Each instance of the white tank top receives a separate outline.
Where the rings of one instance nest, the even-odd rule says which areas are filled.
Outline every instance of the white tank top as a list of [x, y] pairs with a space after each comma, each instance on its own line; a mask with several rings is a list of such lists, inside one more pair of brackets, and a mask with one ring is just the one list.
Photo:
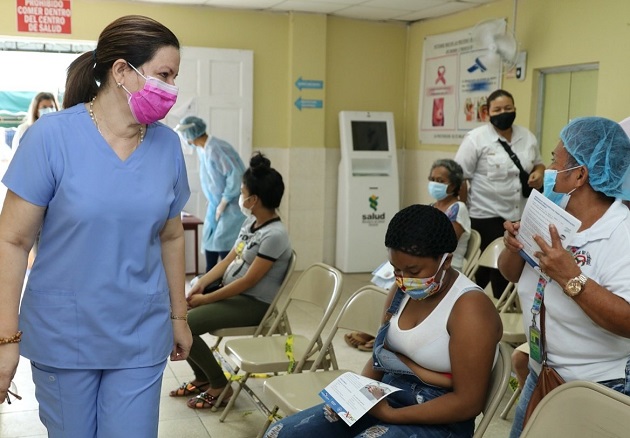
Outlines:
[[460, 272], [457, 278], [446, 295], [431, 313], [418, 325], [408, 330], [399, 329], [399, 317], [409, 300], [408, 294], [403, 299], [399, 311], [391, 318], [386, 341], [388, 348], [392, 351], [400, 353], [410, 358], [417, 364], [425, 368], [439, 372], [450, 373], [451, 369], [449, 350], [450, 336], [447, 331], [447, 322], [453, 307], [458, 298], [465, 293], [472, 290], [481, 291], [479, 287]]

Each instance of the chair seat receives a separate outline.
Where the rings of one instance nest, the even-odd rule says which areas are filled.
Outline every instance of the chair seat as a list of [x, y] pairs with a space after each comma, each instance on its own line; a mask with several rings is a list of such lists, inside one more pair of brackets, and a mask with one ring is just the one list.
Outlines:
[[264, 393], [273, 397], [275, 403], [285, 414], [289, 415], [309, 408], [323, 402], [319, 396], [319, 392], [338, 377], [349, 370], [328, 370], [330, 371], [312, 372], [307, 372], [296, 374], [288, 374], [267, 379], [264, 383], [263, 390]]
[[234, 327], [217, 329], [212, 331], [212, 335], [220, 338], [224, 337], [247, 336], [253, 336], [259, 326], [243, 326], [241, 327]]
[[[225, 344], [224, 351], [233, 362], [243, 371], [252, 373], [279, 372], [287, 371], [290, 362], [285, 350], [286, 343], [288, 336], [271, 336], [267, 337], [236, 339], [230, 340]], [[293, 354], [296, 361], [305, 354], [310, 340], [304, 336], [298, 335], [293, 335]], [[307, 365], [312, 363], [313, 359], [305, 362]]]
[[523, 326], [523, 313], [499, 313], [503, 326], [503, 334], [502, 341], [510, 343], [523, 343], [527, 341]]

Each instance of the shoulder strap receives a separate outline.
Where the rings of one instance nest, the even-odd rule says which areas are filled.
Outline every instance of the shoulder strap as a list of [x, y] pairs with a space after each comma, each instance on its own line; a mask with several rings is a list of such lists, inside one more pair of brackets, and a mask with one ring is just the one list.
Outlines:
[[542, 362], [544, 365], [546, 362], [547, 356], [547, 352], [545, 336], [545, 313], [544, 296], [541, 304], [540, 315], [541, 337], [541, 344], [543, 353]]
[[388, 322], [391, 318], [394, 315], [398, 312], [401, 303], [404, 297], [404, 293], [398, 288], [397, 288], [396, 292], [391, 302], [389, 307], [385, 313], [384, 322]]
[[498, 139], [498, 141], [502, 146], [513, 162], [519, 170], [520, 172], [524, 172], [526, 173], [520, 162], [519, 158], [517, 156], [513, 151], [508, 143], [500, 139]]

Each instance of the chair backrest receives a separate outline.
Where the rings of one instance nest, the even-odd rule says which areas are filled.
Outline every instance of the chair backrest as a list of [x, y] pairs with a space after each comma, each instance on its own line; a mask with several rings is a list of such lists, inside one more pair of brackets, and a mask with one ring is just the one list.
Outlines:
[[506, 391], [511, 374], [511, 355], [509, 350], [504, 343], [499, 343], [499, 353], [497, 359], [492, 371], [487, 397], [482, 413], [483, 417], [476, 428], [473, 438], [478, 438], [482, 437], [486, 430], [499, 406]]
[[[278, 305], [281, 299], [286, 296], [288, 288], [287, 286], [295, 268], [296, 262], [296, 254], [293, 250], [283, 280], [273, 300], [270, 304], [260, 323], [256, 326], [242, 326], [216, 329], [208, 332], [217, 338], [212, 349], [217, 350], [220, 343], [224, 337], [235, 336], [251, 336], [270, 335], [270, 327], [278, 316]], [[272, 334], [285, 334], [292, 333], [287, 315], [283, 314], [283, 318], [278, 325], [277, 330]]]
[[468, 243], [467, 250], [465, 254], [465, 261], [462, 269], [462, 273], [469, 278], [471, 272], [475, 267], [477, 263], [479, 257], [481, 253], [480, 247], [481, 243], [481, 236], [477, 230], [471, 229], [471, 232]]
[[[285, 295], [287, 290], [287, 286], [295, 269], [297, 256], [295, 250], [292, 250], [292, 252], [286, 272], [283, 280], [276, 295], [270, 304], [268, 309], [254, 333], [254, 337], [264, 334], [271, 334], [268, 330], [278, 315], [278, 304], [281, 297]], [[285, 313], [281, 322], [278, 327], [279, 333], [290, 333], [290, 328], [287, 315]]]
[[585, 381], [574, 381], [563, 384], [545, 396], [534, 411], [522, 433], [520, 438], [537, 437], [571, 438], [578, 437], [628, 437], [630, 432], [630, 397], [599, 384]]
[[503, 237], [499, 237], [491, 242], [481, 253], [477, 262], [478, 266], [491, 268], [498, 269], [498, 258], [501, 252], [505, 246], [503, 241]]
[[300, 358], [296, 365], [295, 370], [300, 372], [305, 363], [317, 350], [315, 343], [321, 348], [321, 333], [333, 312], [340, 298], [343, 280], [342, 273], [334, 267], [321, 263], [315, 263], [302, 272], [292, 287], [286, 300], [278, 310], [278, 314], [271, 327], [269, 332], [273, 334], [282, 322], [283, 316], [290, 305], [297, 301], [314, 305], [323, 311], [322, 318], [314, 331], [310, 333], [311, 337], [304, 356]]
[[[353, 293], [345, 303], [335, 321], [323, 345], [319, 355], [311, 367], [311, 371], [317, 370], [320, 366], [323, 360], [329, 355], [334, 355], [333, 340], [337, 332], [340, 328], [376, 336], [377, 332], [381, 325], [383, 314], [388, 293], [387, 290], [374, 285], [368, 285], [362, 287]], [[336, 363], [336, 359], [330, 358], [333, 363]]]

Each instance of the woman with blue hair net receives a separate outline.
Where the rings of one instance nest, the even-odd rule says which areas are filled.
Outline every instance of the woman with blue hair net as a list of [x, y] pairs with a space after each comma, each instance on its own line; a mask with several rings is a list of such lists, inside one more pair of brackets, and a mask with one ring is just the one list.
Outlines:
[[[581, 226], [566, 250], [561, 243], [557, 228], [550, 224], [550, 243], [539, 236], [534, 237], [540, 249], [536, 254], [542, 273], [535, 270], [518, 255], [523, 246], [516, 239], [520, 224], [506, 221], [504, 239], [506, 247], [499, 257], [499, 269], [508, 280], [518, 283], [519, 298], [526, 314], [532, 308], [533, 321], [523, 318], [528, 339], [532, 331], [529, 326], [540, 327], [540, 309], [544, 310], [546, 361], [565, 381], [584, 380], [598, 382], [630, 396], [630, 269], [630, 211], [621, 202], [630, 198], [629, 176], [630, 170], [630, 139], [616, 122], [601, 117], [586, 117], [572, 120], [560, 133], [560, 141], [553, 153], [553, 160], [544, 177], [544, 195], [581, 221]], [[517, 408], [511, 434], [515, 438], [521, 434], [526, 409], [537, 381], [543, 354], [530, 355], [529, 372]], [[535, 341], [529, 339], [531, 351], [535, 350]]]
[[241, 226], [245, 218], [241, 212], [238, 203], [241, 182], [245, 168], [244, 164], [235, 149], [228, 142], [206, 134], [206, 123], [200, 118], [193, 116], [183, 118], [175, 128], [189, 144], [196, 147], [200, 165], [200, 177], [202, 190], [208, 201], [206, 216], [204, 220], [202, 244], [206, 258], [206, 273], [217, 263], [219, 256], [222, 260], [228, 253], [236, 240]]

